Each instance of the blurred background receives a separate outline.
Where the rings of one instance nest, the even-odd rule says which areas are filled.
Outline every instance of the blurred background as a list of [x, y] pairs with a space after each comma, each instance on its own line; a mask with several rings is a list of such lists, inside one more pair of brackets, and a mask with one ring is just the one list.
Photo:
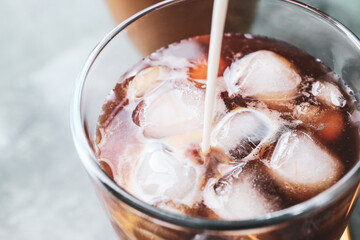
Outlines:
[[[99, 40], [116, 25], [115, 21], [105, 0], [64, 0], [60, 1], [42, 0], [13, 0], [9, 1], [1, 0], [0, 5], [0, 49], [0, 67], [2, 75], [0, 84], [0, 239], [55, 239], [72, 239], [83, 240], [117, 239], [96, 196], [92, 186], [74, 148], [69, 126], [69, 105], [73, 84], [84, 60]], [[307, 3], [331, 15], [360, 36], [360, 0], [303, 0]], [[351, 233], [354, 240], [360, 240], [360, 205], [358, 205], [351, 220]], [[130, 16], [138, 10], [134, 8], [126, 11], [124, 15]], [[110, 7], [119, 0], [108, 0]], [[142, 1], [146, 4], [154, 3], [154, 0]], [[117, 21], [122, 20], [117, 16]]]

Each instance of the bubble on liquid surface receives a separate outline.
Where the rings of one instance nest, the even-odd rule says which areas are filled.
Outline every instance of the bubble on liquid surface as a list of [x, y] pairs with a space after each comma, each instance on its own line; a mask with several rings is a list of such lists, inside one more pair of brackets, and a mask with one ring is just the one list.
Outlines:
[[215, 127], [212, 133], [211, 144], [224, 150], [231, 158], [239, 160], [249, 155], [262, 142], [270, 141], [272, 136], [275, 134], [278, 128], [277, 124], [272, 121], [264, 114], [254, 110], [246, 109], [238, 109], [226, 115]]
[[289, 183], [299, 185], [304, 185], [318, 189], [324, 189], [339, 179], [344, 168], [341, 162], [318, 144], [306, 133], [298, 131], [296, 132], [288, 132], [283, 134], [277, 143], [270, 161], [267, 165], [280, 183], [288, 184]]
[[133, 181], [139, 192], [139, 196], [150, 202], [169, 199], [178, 201], [184, 204], [192, 204], [192, 199], [198, 178], [196, 169], [185, 161], [181, 161], [167, 146], [159, 142], [149, 142], [145, 148], [137, 165]]
[[288, 60], [273, 52], [265, 50], [261, 50], [249, 54], [233, 63], [224, 73], [224, 79], [226, 83], [228, 92], [230, 96], [237, 95], [248, 96], [257, 98], [261, 100], [284, 100], [293, 98], [297, 92], [297, 87], [301, 81], [301, 77], [299, 75], [294, 69], [292, 65]]

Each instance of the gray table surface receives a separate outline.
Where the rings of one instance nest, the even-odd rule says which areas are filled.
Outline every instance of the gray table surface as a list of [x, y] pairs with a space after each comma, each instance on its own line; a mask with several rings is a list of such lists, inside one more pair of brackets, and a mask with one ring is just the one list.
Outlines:
[[[14, 0], [8, 1], [2, 0], [0, 4], [0, 48], [0, 67], [2, 75], [0, 84], [0, 239], [55, 239], [77, 239], [82, 240], [117, 239], [95, 195], [94, 191], [74, 149], [69, 128], [69, 103], [73, 83], [82, 63], [91, 49], [114, 25], [104, 0], [68, 0], [57, 1], [39, 0]], [[321, 9], [338, 19], [360, 36], [360, 23], [358, 15], [360, 11], [360, 0], [308, 0], [306, 2]], [[360, 203], [352, 217], [352, 232], [354, 240], [360, 240]]]

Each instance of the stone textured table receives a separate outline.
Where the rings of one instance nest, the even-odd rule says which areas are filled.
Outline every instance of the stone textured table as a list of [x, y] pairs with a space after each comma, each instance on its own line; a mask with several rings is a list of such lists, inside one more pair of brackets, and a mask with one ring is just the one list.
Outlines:
[[[29, 1], [13, 0], [9, 1], [0, 1], [0, 30], [1, 34], [0, 43], [1, 48], [0, 67], [2, 75], [0, 84], [0, 239], [24, 240], [61, 239], [92, 240], [117, 239], [96, 197], [90, 182], [79, 160], [74, 148], [69, 128], [69, 103], [73, 83], [82, 63], [92, 48], [114, 25], [103, 0], [66, 0], [58, 1], [36, 0]], [[311, 0], [307, 2], [329, 13], [342, 22], [360, 36], [360, 27], [358, 13], [360, 9], [360, 1], [356, 0]], [[352, 217], [352, 232], [354, 240], [360, 240], [360, 205]]]

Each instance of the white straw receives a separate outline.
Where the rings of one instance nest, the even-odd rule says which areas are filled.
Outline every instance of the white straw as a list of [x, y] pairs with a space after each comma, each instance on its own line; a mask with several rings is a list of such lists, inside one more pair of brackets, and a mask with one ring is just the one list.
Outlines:
[[223, 34], [228, 4], [228, 0], [214, 0], [213, 10], [212, 17], [211, 30], [209, 52], [208, 62], [205, 103], [204, 122], [203, 134], [202, 139], [202, 152], [206, 154], [210, 148], [210, 140], [211, 130], [213, 119], [213, 115], [215, 103], [216, 82], [217, 78], [218, 72]]

